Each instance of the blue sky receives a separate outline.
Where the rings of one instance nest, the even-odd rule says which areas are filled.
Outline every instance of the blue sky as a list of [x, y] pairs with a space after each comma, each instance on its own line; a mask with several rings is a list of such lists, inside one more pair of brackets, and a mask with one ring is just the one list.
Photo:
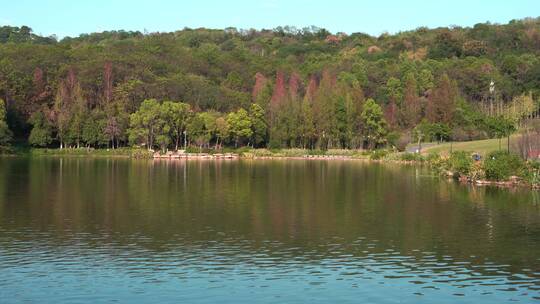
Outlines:
[[406, 1], [390, 0], [327, 0], [323, 1], [311, 0], [230, 0], [226, 1], [210, 0], [186, 1], [176, 0], [0, 0], [0, 25], [28, 25], [37, 33], [44, 35], [56, 34], [61, 37], [106, 30], [172, 31], [188, 27], [224, 28], [230, 26], [241, 28], [273, 28], [279, 25], [292, 25], [300, 28], [306, 26], [314, 25], [326, 28], [333, 32], [362, 32], [378, 35], [386, 31], [392, 33], [424, 26], [432, 27], [453, 25], [468, 26], [481, 22], [505, 23], [512, 19], [540, 16], [540, 0], [474, 0], [430, 1], [410, 0]]

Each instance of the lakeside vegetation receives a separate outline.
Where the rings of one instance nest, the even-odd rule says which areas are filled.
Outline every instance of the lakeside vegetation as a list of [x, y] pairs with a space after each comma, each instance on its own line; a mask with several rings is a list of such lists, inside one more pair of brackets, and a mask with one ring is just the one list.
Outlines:
[[[31, 155], [59, 155], [151, 157], [154, 151], [179, 151], [217, 153], [227, 151], [247, 157], [301, 157], [307, 155], [329, 155], [378, 160], [417, 161], [430, 162], [439, 159], [454, 159], [458, 150], [482, 154], [482, 167], [490, 159], [506, 159], [493, 153], [506, 147], [510, 156], [519, 155], [522, 168], [528, 167], [540, 152], [540, 18], [528, 18], [501, 25], [485, 23], [470, 27], [426, 28], [375, 37], [360, 33], [331, 33], [321, 28], [278, 27], [272, 30], [204, 29], [185, 29], [170, 33], [149, 33], [117, 31], [87, 34], [58, 41], [53, 37], [40, 37], [27, 27], [0, 26], [0, 152], [21, 153], [13, 142], [32, 146]], [[403, 152], [414, 146], [418, 147], [420, 155]], [[452, 172], [457, 176], [467, 176], [468, 172]], [[484, 168], [486, 178], [492, 178], [489, 170]], [[528, 175], [516, 169], [515, 174]], [[510, 145], [511, 135], [515, 143]]]
[[376, 37], [361, 33], [331, 33], [321, 28], [279, 27], [271, 30], [207, 29], [186, 29], [169, 33], [148, 33], [117, 31], [87, 34], [58, 41], [53, 37], [40, 37], [27, 27], [0, 26], [0, 96], [6, 103], [6, 119], [13, 136], [3, 135], [4, 147], [7, 140], [27, 141], [35, 147], [80, 147], [109, 148], [136, 146], [165, 150], [192, 145], [203, 147], [217, 146], [270, 148], [349, 149], [403, 148], [406, 144], [421, 141], [458, 141], [505, 137], [521, 127], [523, 120], [538, 117], [540, 80], [540, 18], [529, 18], [502, 24], [479, 23], [472, 27], [424, 28]]

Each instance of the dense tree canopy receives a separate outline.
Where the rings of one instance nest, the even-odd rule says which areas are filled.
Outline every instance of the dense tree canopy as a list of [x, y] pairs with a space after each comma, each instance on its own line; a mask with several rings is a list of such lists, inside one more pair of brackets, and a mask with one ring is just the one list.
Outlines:
[[386, 134], [411, 132], [422, 120], [449, 134], [439, 138], [469, 139], [486, 136], [497, 136], [486, 117], [510, 117], [517, 127], [520, 119], [537, 116], [540, 87], [540, 19], [513, 20], [507, 24], [478, 24], [472, 27], [426, 28], [375, 37], [360, 33], [334, 35], [321, 28], [279, 27], [273, 30], [203, 29], [186, 29], [169, 33], [149, 33], [118, 31], [87, 34], [59, 41], [54, 37], [40, 37], [27, 27], [0, 27], [0, 97], [6, 101], [7, 123], [17, 139], [27, 140], [34, 146], [72, 146], [114, 147], [130, 144], [167, 149], [192, 144], [200, 146], [238, 145], [323, 148], [353, 148], [384, 145]]
[[2, 149], [6, 147], [12, 139], [12, 133], [7, 124], [6, 119], [6, 112], [4, 100], [0, 99], [0, 149]]

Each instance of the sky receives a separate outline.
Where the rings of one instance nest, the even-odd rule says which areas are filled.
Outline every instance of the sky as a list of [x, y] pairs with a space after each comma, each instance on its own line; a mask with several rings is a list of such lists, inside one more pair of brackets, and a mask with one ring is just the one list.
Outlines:
[[462, 26], [471, 26], [479, 22], [506, 23], [513, 19], [540, 16], [540, 0], [454, 0], [450, 1], [430, 0], [370, 0], [323, 0], [199, 0], [195, 1], [167, 0], [0, 0], [0, 25], [27, 26], [31, 27], [35, 33], [47, 36], [55, 34], [60, 38], [67, 36], [77, 36], [82, 33], [100, 32], [107, 30], [135, 30], [151, 32], [167, 32], [189, 27], [223, 28], [232, 27], [247, 29], [252, 28], [258, 29], [289, 25], [300, 28], [313, 25], [326, 28], [332, 32], [362, 32], [377, 36], [384, 32], [395, 33], [400, 31], [411, 30], [421, 26], [433, 27], [457, 25]]

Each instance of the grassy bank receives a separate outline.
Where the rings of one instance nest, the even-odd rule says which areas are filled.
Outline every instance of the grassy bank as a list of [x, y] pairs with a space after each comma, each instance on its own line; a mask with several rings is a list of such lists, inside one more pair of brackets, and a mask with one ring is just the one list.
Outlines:
[[150, 151], [143, 149], [123, 148], [113, 149], [98, 149], [76, 148], [53, 149], [45, 148], [32, 148], [27, 151], [23, 154], [18, 155], [39, 156], [68, 156], [91, 157], [113, 157], [136, 158], [152, 158], [152, 154]]
[[[447, 142], [438, 144], [434, 143], [428, 143], [425, 148], [421, 149], [423, 154], [436, 153], [447, 155], [452, 151], [460, 151], [473, 152], [477, 153], [481, 155], [488, 155], [489, 153], [501, 150], [507, 150], [508, 143], [507, 138], [503, 138], [499, 143], [499, 139], [491, 139], [471, 141], [461, 142], [453, 142], [451, 143]], [[517, 135], [510, 138], [510, 145], [519, 137]]]
[[[363, 150], [338, 149], [322, 150], [296, 149], [257, 149], [245, 147], [235, 149], [231, 148], [217, 149], [210, 149], [194, 147], [189, 147], [184, 153], [197, 153], [214, 154], [233, 153], [245, 158], [256, 158], [269, 157], [280, 158], [314, 156], [341, 156], [350, 158], [369, 159], [371, 155], [380, 153], [379, 151], [371, 152]], [[70, 148], [59, 149], [57, 148], [40, 148], [16, 147], [10, 150], [10, 155], [29, 156], [69, 156], [92, 157], [115, 157], [138, 158], [152, 158], [154, 152], [143, 149], [125, 147], [116, 149]]]

